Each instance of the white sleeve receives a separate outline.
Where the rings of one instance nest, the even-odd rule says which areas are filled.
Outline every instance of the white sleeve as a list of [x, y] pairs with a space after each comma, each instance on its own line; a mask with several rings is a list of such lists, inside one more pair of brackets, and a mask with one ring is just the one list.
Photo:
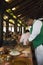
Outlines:
[[24, 35], [22, 35], [20, 41], [20, 43], [23, 42], [24, 38]]
[[42, 23], [41, 21], [37, 20], [33, 25], [32, 35], [31, 33], [29, 40], [30, 42], [34, 40], [40, 32], [41, 31]]

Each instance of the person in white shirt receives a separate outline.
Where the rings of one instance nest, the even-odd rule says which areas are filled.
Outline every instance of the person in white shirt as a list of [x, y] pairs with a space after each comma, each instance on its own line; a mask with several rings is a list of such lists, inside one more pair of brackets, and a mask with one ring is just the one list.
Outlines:
[[35, 20], [31, 18], [32, 19], [27, 19], [29, 20], [25, 23], [29, 26], [32, 26], [31, 31], [30, 37], [28, 39], [29, 42], [33, 42], [33, 45], [35, 49], [35, 54], [37, 61], [38, 65], [43, 65], [43, 22], [39, 20]]
[[20, 41], [20, 43], [23, 43], [23, 45], [27, 45], [28, 43], [27, 44], [27, 40], [30, 36], [30, 34], [29, 30], [26, 30], [24, 34], [22, 34]]

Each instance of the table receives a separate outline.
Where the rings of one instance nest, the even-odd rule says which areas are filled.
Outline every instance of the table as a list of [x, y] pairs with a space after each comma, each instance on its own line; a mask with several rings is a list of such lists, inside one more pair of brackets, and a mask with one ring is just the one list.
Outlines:
[[[2, 55], [3, 57], [6, 56], [4, 57], [9, 56], [12, 58], [8, 61], [6, 61], [6, 60], [0, 64], [1, 65], [33, 65], [32, 56], [31, 47], [20, 47], [23, 48], [20, 52], [21, 54], [17, 56], [11, 56], [8, 54], [4, 54]], [[28, 50], [29, 52], [29, 54], [25, 54], [21, 52], [25, 50]], [[16, 45], [15, 50], [17, 47]], [[19, 52], [19, 49], [18, 50]]]

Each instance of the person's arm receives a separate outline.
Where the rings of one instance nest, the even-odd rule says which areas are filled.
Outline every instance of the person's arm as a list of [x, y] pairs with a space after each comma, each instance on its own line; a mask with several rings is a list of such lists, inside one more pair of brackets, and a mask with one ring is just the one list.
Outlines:
[[22, 43], [24, 38], [24, 35], [22, 35], [20, 41], [20, 43]]
[[28, 38], [29, 42], [32, 42], [37, 36], [40, 32], [41, 31], [42, 23], [41, 21], [37, 20], [33, 25], [32, 35], [31, 33], [29, 40]]

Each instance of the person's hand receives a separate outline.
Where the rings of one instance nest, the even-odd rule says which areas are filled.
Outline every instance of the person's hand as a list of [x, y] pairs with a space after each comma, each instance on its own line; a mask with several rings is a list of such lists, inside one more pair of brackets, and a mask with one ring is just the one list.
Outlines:
[[31, 42], [29, 42], [28, 38], [26, 44], [30, 46], [31, 46]]

